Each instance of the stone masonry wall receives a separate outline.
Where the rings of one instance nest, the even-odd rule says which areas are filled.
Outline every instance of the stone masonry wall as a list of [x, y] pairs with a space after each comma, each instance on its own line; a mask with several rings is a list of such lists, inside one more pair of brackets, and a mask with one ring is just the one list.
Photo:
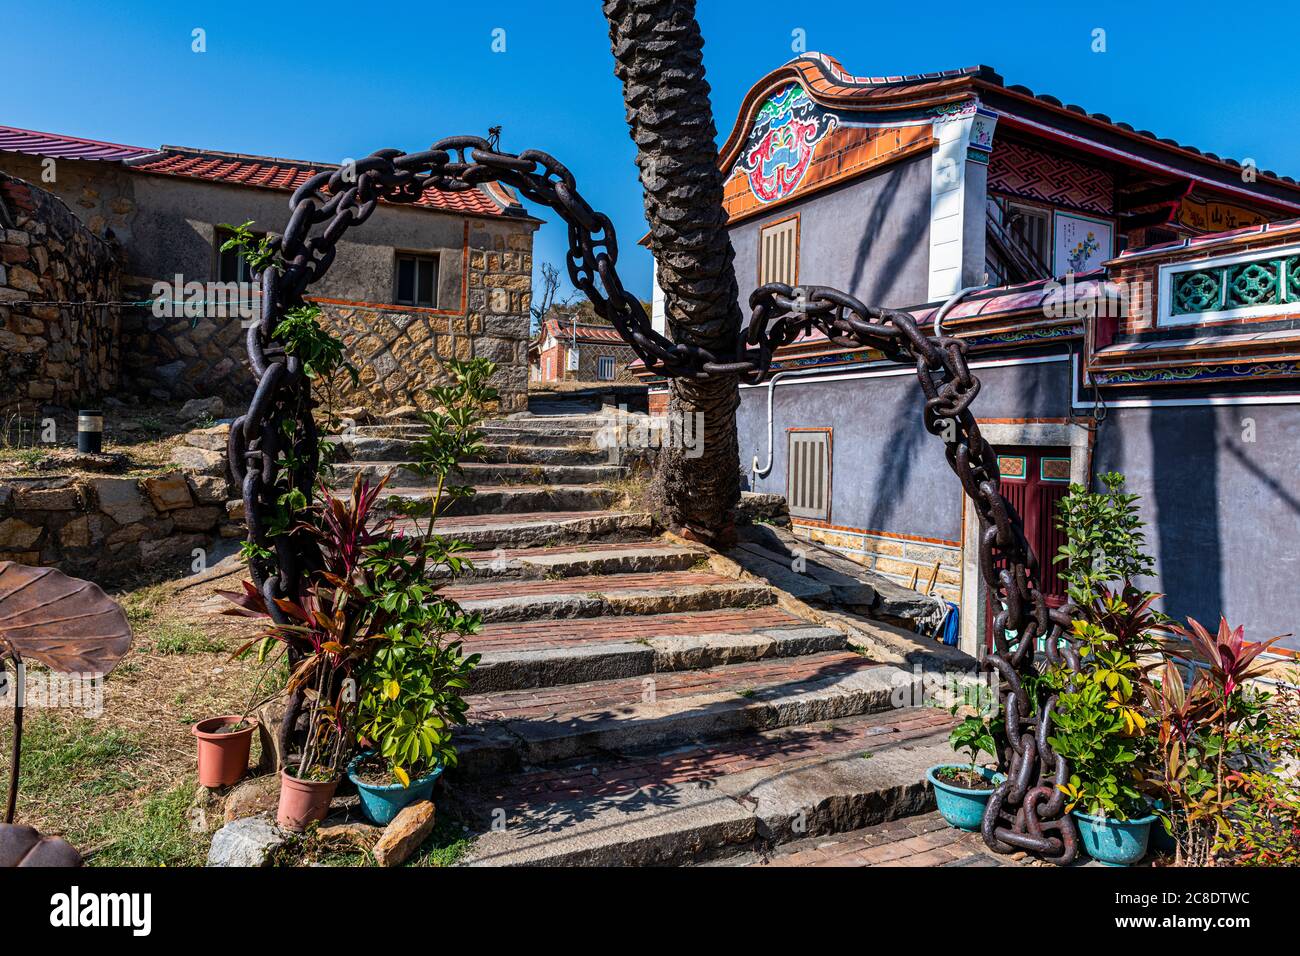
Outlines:
[[615, 344], [591, 343], [582, 343], [579, 347], [579, 367], [575, 377], [581, 381], [594, 382], [601, 381], [599, 374], [599, 358], [612, 356], [615, 360], [615, 374], [612, 381], [631, 383], [638, 381], [628, 370], [628, 364], [636, 358], [635, 353], [628, 347]]
[[0, 482], [0, 559], [35, 566], [56, 566], [65, 572], [101, 582], [110, 582], [172, 560], [190, 560], [194, 548], [209, 549], [216, 536], [235, 537], [243, 534], [242, 525], [229, 517], [227, 506], [227, 482], [223, 476], [178, 472], [145, 478], [72, 476], [6, 479]]
[[0, 173], [0, 306], [0, 410], [12, 410], [24, 403], [74, 405], [89, 401], [117, 388], [120, 350], [120, 317], [118, 307], [69, 305], [52, 303], [119, 301], [120, 282], [116, 245], [93, 235], [61, 200], [28, 182]]
[[501, 394], [500, 410], [510, 412], [527, 409], [527, 353], [532, 262], [530, 234], [476, 223], [471, 231], [463, 315], [444, 310], [322, 303], [323, 316], [342, 338], [361, 381], [354, 389], [344, 380], [338, 396], [341, 405], [381, 409], [406, 405], [425, 407], [429, 404], [425, 389], [446, 380], [444, 360], [485, 357], [499, 366], [493, 383]]
[[[467, 217], [384, 203], [365, 226], [350, 231], [340, 242], [332, 269], [310, 292], [319, 298], [324, 317], [343, 336], [364, 379], [359, 389], [344, 389], [342, 406], [363, 405], [377, 414], [402, 405], [423, 405], [425, 389], [439, 380], [445, 358], [484, 355], [501, 365], [497, 380], [505, 411], [526, 408], [527, 354], [534, 220], [515, 217]], [[110, 229], [125, 252], [120, 300], [147, 301], [156, 281], [216, 282], [218, 224], [254, 220], [256, 229], [282, 230], [285, 222], [287, 192], [134, 172], [115, 164], [61, 159], [49, 190], [98, 235]], [[247, 366], [240, 318], [208, 314], [175, 318], [155, 316], [149, 307], [126, 307], [121, 312], [121, 387], [160, 402], [218, 395], [234, 407], [250, 399], [255, 382]], [[391, 306], [395, 254], [400, 250], [440, 256], [439, 309]], [[44, 174], [41, 159], [20, 154], [0, 153], [0, 169], [35, 182]]]

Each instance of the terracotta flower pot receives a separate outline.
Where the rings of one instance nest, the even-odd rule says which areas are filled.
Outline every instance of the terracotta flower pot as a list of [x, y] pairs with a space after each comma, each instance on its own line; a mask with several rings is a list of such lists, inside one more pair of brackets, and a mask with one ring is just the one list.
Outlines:
[[[193, 732], [197, 739], [199, 784], [210, 789], [229, 786], [239, 781], [247, 771], [253, 733], [257, 730], [258, 723], [255, 718], [236, 715], [227, 715], [205, 719], [193, 725]], [[239, 731], [223, 733], [216, 732], [221, 728], [236, 724], [243, 721], [248, 725]]]
[[293, 831], [302, 831], [311, 823], [324, 819], [327, 814], [339, 781], [337, 777], [325, 782], [301, 779], [293, 775], [286, 769], [281, 772], [281, 786], [277, 817], [277, 822], [280, 826]]

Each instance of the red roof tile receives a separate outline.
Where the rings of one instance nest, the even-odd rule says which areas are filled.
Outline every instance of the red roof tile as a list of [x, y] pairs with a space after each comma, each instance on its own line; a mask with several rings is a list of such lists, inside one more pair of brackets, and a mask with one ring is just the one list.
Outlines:
[[[576, 338], [578, 342], [626, 344], [619, 332], [611, 326], [585, 324], [580, 322], [576, 326]], [[570, 341], [575, 337], [575, 327], [572, 322], [549, 318], [545, 322], [544, 333], [561, 340]]]
[[98, 141], [4, 126], [0, 126], [0, 151], [16, 152], [61, 158], [108, 161], [117, 161], [147, 155], [154, 151], [146, 148]]
[[[247, 155], [230, 154], [164, 145], [160, 150], [132, 161], [128, 165], [136, 171], [232, 184], [287, 190], [295, 189], [318, 172], [337, 169], [338, 165]], [[446, 192], [429, 188], [415, 205], [425, 208], [479, 216], [500, 216], [505, 214], [505, 207], [518, 204], [512, 198], [496, 191], [491, 195], [481, 187], [461, 192]]]

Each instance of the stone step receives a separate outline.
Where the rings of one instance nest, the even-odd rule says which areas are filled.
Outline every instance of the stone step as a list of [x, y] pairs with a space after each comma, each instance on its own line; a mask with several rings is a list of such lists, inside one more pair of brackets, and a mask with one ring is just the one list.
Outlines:
[[[657, 534], [659, 530], [652, 515], [646, 512], [565, 512], [452, 516], [439, 519], [435, 528], [439, 534], [459, 539], [475, 550], [557, 547], [566, 545], [644, 539]], [[424, 523], [413, 518], [399, 520], [399, 526], [408, 528], [411, 533], [423, 533]]]
[[601, 753], [547, 768], [530, 768], [490, 781], [452, 781], [447, 796], [478, 832], [469, 856], [469, 865], [664, 865], [707, 862], [823, 834], [843, 832], [928, 811], [934, 798], [923, 782], [926, 768], [952, 758], [947, 736], [952, 719], [942, 710], [910, 708], [798, 726], [762, 729], [718, 743], [691, 742], [635, 753]]
[[[558, 485], [506, 485], [481, 488], [471, 497], [454, 500], [444, 500], [440, 514], [454, 516], [500, 514], [523, 514], [539, 512], [592, 512], [603, 511], [613, 506], [621, 497], [621, 493], [611, 488], [592, 485]], [[386, 488], [379, 503], [381, 510], [415, 516], [428, 515], [431, 507], [430, 489], [418, 487], [390, 487]]]
[[616, 620], [584, 619], [488, 624], [465, 640], [465, 651], [483, 655], [478, 666], [471, 674], [471, 689], [478, 693], [582, 683], [655, 673], [707, 668], [719, 665], [848, 649], [847, 637], [836, 629], [811, 625], [781, 609], [771, 606], [762, 608], [631, 616]]
[[584, 425], [562, 425], [542, 424], [530, 425], [510, 424], [488, 425], [482, 426], [480, 430], [488, 436], [488, 440], [499, 443], [508, 443], [513, 440], [520, 441], [526, 444], [545, 445], [589, 445], [595, 436], [606, 424], [593, 424]]
[[481, 612], [484, 622], [527, 621], [670, 613], [764, 606], [775, 602], [775, 594], [770, 588], [705, 572], [666, 572], [580, 576], [565, 579], [458, 584], [446, 588], [442, 593], [456, 600], [466, 611]]
[[[626, 468], [609, 465], [536, 465], [466, 462], [459, 467], [452, 480], [482, 488], [510, 485], [569, 484], [575, 485], [619, 480], [626, 475]], [[390, 484], [401, 487], [428, 488], [437, 484], [433, 478], [421, 475], [407, 468], [399, 461], [359, 461], [335, 464], [333, 484], [340, 487], [350, 487], [355, 476], [359, 473], [373, 484], [391, 473]]]
[[899, 681], [911, 681], [911, 671], [874, 663], [854, 652], [833, 651], [687, 670], [556, 686], [468, 695], [470, 726], [456, 735], [460, 762], [457, 773], [469, 778], [488, 776], [528, 766], [540, 766], [602, 751], [620, 752], [669, 747], [700, 740], [718, 740], [750, 731], [848, 717], [889, 709], [899, 693]]
[[690, 570], [708, 559], [700, 552], [682, 547], [654, 542], [633, 542], [540, 549], [501, 549], [471, 552], [465, 555], [474, 567], [462, 574], [465, 580], [563, 578], [592, 575], [682, 571]]
[[564, 465], [604, 465], [617, 464], [617, 460], [611, 460], [611, 452], [592, 447], [556, 446], [546, 446], [528, 443], [504, 443], [486, 442], [482, 462], [545, 466]]

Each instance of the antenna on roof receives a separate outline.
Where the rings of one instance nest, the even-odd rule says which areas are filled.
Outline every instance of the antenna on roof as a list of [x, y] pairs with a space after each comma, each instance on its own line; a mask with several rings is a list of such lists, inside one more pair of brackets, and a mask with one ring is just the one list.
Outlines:
[[488, 132], [489, 146], [494, 151], [499, 151], [499, 143], [502, 130], [502, 126], [499, 125], [490, 127]]

